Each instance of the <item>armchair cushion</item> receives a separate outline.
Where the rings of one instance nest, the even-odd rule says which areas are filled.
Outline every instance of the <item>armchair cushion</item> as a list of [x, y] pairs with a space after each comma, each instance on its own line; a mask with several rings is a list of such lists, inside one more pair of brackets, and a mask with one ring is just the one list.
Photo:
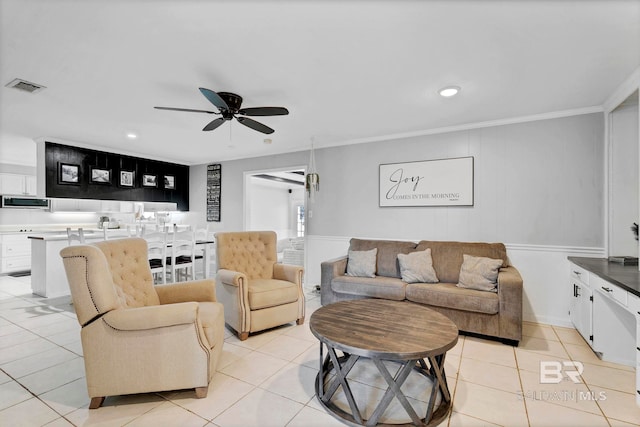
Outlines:
[[149, 266], [146, 241], [142, 239], [118, 239], [94, 243], [103, 253], [107, 261], [117, 295], [123, 307], [140, 307], [159, 304], [158, 296], [154, 288], [152, 275]]
[[249, 305], [251, 310], [256, 310], [290, 303], [298, 300], [298, 284], [287, 281], [274, 279], [253, 279], [249, 281]]

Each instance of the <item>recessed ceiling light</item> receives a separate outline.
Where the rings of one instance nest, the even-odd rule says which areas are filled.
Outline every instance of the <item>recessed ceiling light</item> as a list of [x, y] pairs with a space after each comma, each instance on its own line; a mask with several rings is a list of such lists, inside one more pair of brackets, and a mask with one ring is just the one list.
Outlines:
[[439, 94], [444, 97], [451, 97], [456, 95], [461, 89], [460, 87], [456, 86], [448, 86], [444, 88], [442, 88], [439, 92]]
[[138, 137], [137, 134], [130, 132], [131, 133], [127, 133], [126, 135], [128, 139], [136, 139]]

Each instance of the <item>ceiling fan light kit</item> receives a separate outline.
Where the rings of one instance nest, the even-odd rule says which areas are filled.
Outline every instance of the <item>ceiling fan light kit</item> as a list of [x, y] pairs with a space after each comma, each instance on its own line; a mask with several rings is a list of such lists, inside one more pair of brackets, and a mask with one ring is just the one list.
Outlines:
[[240, 123], [252, 129], [265, 134], [270, 134], [275, 131], [271, 128], [246, 116], [269, 116], [288, 115], [289, 111], [283, 107], [261, 107], [241, 108], [243, 98], [235, 93], [225, 92], [217, 92], [204, 88], [199, 88], [200, 92], [217, 108], [218, 112], [205, 110], [191, 109], [168, 107], [153, 107], [157, 109], [186, 112], [193, 112], [222, 115], [207, 124], [202, 131], [211, 131], [217, 128], [226, 121], [230, 121], [234, 118]]

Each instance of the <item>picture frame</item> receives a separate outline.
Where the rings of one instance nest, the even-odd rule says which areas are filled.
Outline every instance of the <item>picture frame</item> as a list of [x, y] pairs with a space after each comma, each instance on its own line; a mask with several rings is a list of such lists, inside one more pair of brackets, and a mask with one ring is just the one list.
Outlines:
[[145, 187], [157, 187], [158, 175], [154, 174], [143, 174], [142, 177], [142, 186]]
[[58, 169], [58, 180], [59, 184], [63, 184], [80, 185], [80, 165], [77, 164], [65, 163], [60, 162]]
[[120, 172], [119, 185], [122, 187], [126, 187], [130, 188], [134, 187], [135, 180], [135, 176], [134, 171], [126, 170], [121, 170]]
[[441, 159], [379, 165], [379, 207], [401, 207], [474, 206], [474, 157], [468, 157]]
[[92, 166], [90, 168], [90, 184], [96, 184], [111, 185], [112, 179], [112, 174], [110, 169], [103, 168]]
[[172, 190], [175, 189], [175, 176], [173, 175], [164, 175], [164, 189], [168, 189]]

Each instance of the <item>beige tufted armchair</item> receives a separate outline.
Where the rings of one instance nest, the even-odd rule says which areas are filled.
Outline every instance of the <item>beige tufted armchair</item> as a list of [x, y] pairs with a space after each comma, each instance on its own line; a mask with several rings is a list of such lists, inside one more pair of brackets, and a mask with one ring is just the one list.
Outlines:
[[303, 268], [298, 266], [278, 264], [276, 250], [276, 233], [271, 231], [252, 231], [248, 232], [228, 232], [216, 234], [216, 250], [218, 270], [216, 284], [218, 298], [225, 305], [225, 322], [235, 330], [240, 340], [246, 340], [250, 332], [255, 332], [295, 321], [299, 325], [304, 323], [305, 303], [302, 285]]
[[154, 287], [147, 257], [146, 240], [139, 238], [126, 238], [64, 248], [61, 252], [78, 320], [82, 327], [81, 337], [91, 410], [100, 407], [106, 396], [194, 388], [197, 397], [205, 397], [222, 351], [224, 335], [224, 307], [216, 300], [214, 280], [201, 280]]

